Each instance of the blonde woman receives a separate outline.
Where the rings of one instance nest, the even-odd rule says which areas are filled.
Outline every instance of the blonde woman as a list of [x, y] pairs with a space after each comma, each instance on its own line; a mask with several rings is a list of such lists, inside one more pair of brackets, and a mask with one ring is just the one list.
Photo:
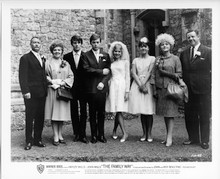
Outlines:
[[125, 129], [123, 116], [121, 112], [128, 112], [128, 100], [130, 84], [130, 63], [128, 51], [126, 45], [125, 45], [121, 42], [116, 41], [111, 44], [109, 51], [110, 58], [112, 62], [111, 65], [111, 73], [112, 75], [109, 82], [109, 93], [106, 100], [106, 112], [111, 112], [116, 113], [114, 126], [113, 133], [113, 139], [117, 139], [118, 138], [117, 133], [116, 135], [118, 125], [119, 125], [122, 131], [123, 135], [121, 139], [120, 138], [120, 142], [125, 142], [128, 136], [128, 135]]

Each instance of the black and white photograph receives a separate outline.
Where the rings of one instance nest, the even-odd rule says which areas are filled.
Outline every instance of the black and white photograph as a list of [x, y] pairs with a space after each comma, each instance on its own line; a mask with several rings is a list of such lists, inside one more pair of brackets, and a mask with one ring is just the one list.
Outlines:
[[185, 1], [181, 2], [167, 1], [145, 1], [139, 0], [135, 2], [123, 1], [51, 1], [1, 1], [1, 71], [2, 75], [1, 84], [2, 89], [1, 100], [1, 177], [5, 179], [17, 177], [22, 178], [64, 178], [83, 177], [87, 178], [120, 177], [159, 178], [163, 177], [178, 178], [220, 178], [220, 173], [218, 169], [220, 165], [219, 154], [220, 145], [219, 138], [219, 91], [218, 52], [220, 31], [219, 26], [219, 2], [214, 0], [208, 1]]

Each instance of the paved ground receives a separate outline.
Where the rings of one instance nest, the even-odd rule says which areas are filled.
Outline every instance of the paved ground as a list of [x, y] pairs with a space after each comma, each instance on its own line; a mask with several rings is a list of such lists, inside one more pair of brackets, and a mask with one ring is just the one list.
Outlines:
[[[106, 145], [99, 142], [95, 144], [90, 143], [86, 144], [78, 142], [76, 143], [72, 141], [72, 127], [70, 124], [64, 126], [64, 137], [67, 141], [67, 145], [60, 145], [57, 147], [52, 145], [52, 131], [51, 127], [45, 127], [43, 133], [43, 140], [47, 146], [44, 148], [33, 146], [31, 150], [27, 151], [24, 150], [25, 143], [24, 130], [18, 131], [12, 131], [11, 140], [11, 157], [12, 161], [17, 161], [21, 162], [26, 161], [41, 161], [45, 162], [50, 161], [61, 161], [92, 162], [104, 161], [109, 162], [109, 161], [120, 162], [126, 161], [127, 162], [136, 162], [140, 161], [151, 162], [165, 162], [210, 161], [212, 160], [211, 149], [205, 150], [200, 147], [195, 145], [187, 146], [182, 145], [182, 142], [187, 139], [187, 135], [183, 118], [179, 118], [175, 119], [175, 126], [173, 134], [173, 144], [170, 148], [160, 143], [165, 137], [166, 132], [165, 127], [164, 120], [158, 116], [154, 116], [153, 135], [154, 140], [153, 143], [143, 142], [138, 141], [142, 133], [141, 123], [139, 118], [124, 121], [129, 135], [128, 141], [120, 144], [119, 139], [114, 141], [111, 137], [113, 128], [113, 120], [109, 120], [105, 121], [105, 130], [107, 141]], [[89, 122], [87, 122], [87, 135], [90, 140], [90, 131]], [[122, 135], [120, 129], [117, 130], [120, 136]]]

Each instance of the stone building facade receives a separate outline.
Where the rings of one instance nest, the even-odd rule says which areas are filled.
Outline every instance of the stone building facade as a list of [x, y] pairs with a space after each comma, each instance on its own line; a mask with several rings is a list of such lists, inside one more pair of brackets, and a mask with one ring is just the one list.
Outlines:
[[24, 122], [24, 108], [23, 101], [19, 86], [18, 75], [19, 60], [22, 55], [30, 50], [30, 41], [31, 37], [36, 35], [40, 37], [42, 42], [42, 46], [41, 53], [46, 55], [47, 59], [51, 57], [49, 47], [52, 42], [57, 40], [62, 41], [65, 47], [64, 53], [71, 51], [70, 39], [72, 35], [77, 34], [81, 35], [83, 39], [83, 50], [86, 51], [90, 49], [89, 38], [93, 32], [100, 33], [102, 40], [102, 48], [107, 51], [110, 43], [116, 40], [124, 42], [127, 46], [130, 54], [131, 59], [135, 58], [138, 54], [137, 43], [140, 38], [144, 36], [148, 37], [150, 41], [150, 54], [157, 56], [159, 51], [155, 46], [155, 39], [158, 34], [166, 32], [172, 34], [176, 41], [173, 51], [177, 55], [187, 44], [185, 35], [187, 30], [192, 28], [200, 30], [201, 36], [201, 41], [202, 43], [211, 47], [212, 31], [212, 9], [137, 9], [139, 10], [131, 9], [11, 9], [11, 96], [12, 100], [11, 109], [11, 120], [12, 128], [15, 129], [23, 128]]

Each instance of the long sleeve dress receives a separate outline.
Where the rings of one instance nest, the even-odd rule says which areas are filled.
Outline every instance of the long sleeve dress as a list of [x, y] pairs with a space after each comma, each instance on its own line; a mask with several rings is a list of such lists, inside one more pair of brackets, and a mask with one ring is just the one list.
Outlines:
[[[49, 119], [53, 121], [67, 121], [71, 120], [70, 103], [70, 101], [67, 102], [62, 100], [58, 100], [57, 97], [57, 90], [52, 87], [52, 85], [48, 85], [48, 94], [46, 99], [45, 110], [45, 119]], [[71, 68], [68, 62], [64, 61], [66, 62], [66, 65], [63, 67], [57, 67], [55, 61], [56, 60], [51, 59], [47, 61], [46, 60], [46, 64], [45, 68], [48, 81], [51, 82], [52, 80], [59, 79], [63, 80], [66, 84], [64, 85], [69, 88], [71, 88], [72, 87], [74, 78], [73, 73], [71, 70]]]
[[[158, 65], [155, 68], [155, 83], [158, 96], [158, 98], [156, 104], [156, 114], [159, 115], [166, 117], [174, 117], [178, 116], [178, 109], [179, 103], [171, 98], [170, 99], [167, 95], [167, 87], [169, 83], [175, 83], [177, 82], [173, 79], [164, 75], [163, 75], [159, 72]], [[162, 65], [163, 70], [172, 75], [173, 74], [178, 75], [180, 78], [182, 75], [182, 68], [181, 63], [178, 56], [171, 54], [170, 56], [166, 57], [159, 56], [156, 60], [159, 63], [163, 63]]]
[[106, 106], [105, 108], [106, 112], [127, 112], [128, 110], [128, 101], [125, 101], [124, 99], [126, 91], [127, 92], [129, 92], [130, 86], [130, 62], [127, 60], [120, 60], [113, 62], [111, 65], [111, 71], [112, 75], [109, 81], [109, 93], [106, 100]]
[[155, 57], [151, 56], [146, 57], [148, 58], [135, 58], [132, 63], [134, 65], [135, 65], [136, 70], [136, 74], [141, 82], [143, 82], [148, 75], [150, 74], [150, 76], [146, 84], [148, 91], [148, 93], [144, 94], [139, 91], [139, 87], [136, 81], [134, 80], [133, 79], [129, 96], [129, 113], [136, 114], [141, 114], [150, 115], [155, 114], [155, 101], [153, 95], [153, 88], [151, 84], [151, 73], [153, 68], [150, 68], [150, 66], [154, 65], [155, 61]]

